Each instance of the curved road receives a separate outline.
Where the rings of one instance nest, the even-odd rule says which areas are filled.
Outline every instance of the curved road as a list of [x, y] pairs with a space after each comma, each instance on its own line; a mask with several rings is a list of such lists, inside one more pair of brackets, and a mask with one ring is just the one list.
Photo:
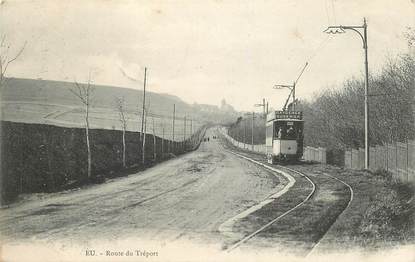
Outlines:
[[260, 167], [223, 150], [218, 139], [211, 139], [214, 134], [218, 135], [215, 129], [210, 129], [205, 136], [210, 137], [210, 142], [203, 142], [198, 150], [165, 162], [136, 174], [108, 181], [104, 184], [91, 186], [86, 188], [51, 194], [46, 194], [45, 198], [38, 198], [34, 195], [28, 200], [23, 201], [1, 211], [0, 226], [3, 241], [12, 242], [24, 239], [52, 241], [57, 240], [89, 240], [96, 239], [115, 240], [130, 237], [143, 237], [147, 239], [170, 241], [177, 239], [188, 239], [205, 243], [223, 244], [226, 240], [218, 231], [219, 226], [226, 221], [266, 198], [287, 183], [285, 179], [279, 178]]

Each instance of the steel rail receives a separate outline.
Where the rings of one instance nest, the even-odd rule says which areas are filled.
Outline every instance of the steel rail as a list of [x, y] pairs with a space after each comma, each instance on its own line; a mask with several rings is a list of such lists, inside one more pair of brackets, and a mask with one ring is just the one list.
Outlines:
[[345, 211], [350, 206], [352, 202], [354, 197], [354, 193], [353, 189], [349, 184], [338, 178], [333, 176], [326, 173], [322, 173], [322, 174], [338, 181], [348, 187], [350, 193], [350, 197], [348, 202], [345, 208], [343, 209], [341, 213], [339, 213], [336, 219], [321, 238], [315, 243], [309, 252], [306, 257], [310, 257], [315, 252], [316, 248], [320, 245], [321, 241], [324, 237], [330, 230], [337, 220]]
[[[302, 202], [298, 204], [294, 207], [288, 210], [261, 227], [257, 230], [238, 241], [226, 250], [229, 252], [235, 249], [247, 241], [263, 231], [279, 220], [292, 212], [298, 208], [303, 205], [311, 198], [314, 193], [316, 189], [316, 186], [314, 182], [306, 175], [298, 171], [285, 167], [279, 166], [277, 167], [283, 168], [300, 175], [305, 178], [310, 182], [312, 186], [312, 190]], [[235, 153], [234, 154], [248, 160], [261, 166], [269, 169], [275, 172], [274, 168], [259, 162], [251, 158]]]
[[[306, 178], [313, 185], [313, 189], [311, 193], [307, 197], [305, 200], [293, 208], [287, 211], [286, 212], [265, 225], [256, 231], [245, 237], [241, 240], [236, 243], [229, 248], [228, 251], [229, 252], [236, 248], [270, 226], [271, 225], [283, 217], [287, 215], [302, 205], [309, 200], [315, 191], [316, 187], [314, 183], [308, 176], [301, 172], [290, 168], [279, 165], [276, 166], [281, 169], [285, 169], [300, 175]], [[346, 209], [350, 206], [352, 202], [354, 197], [354, 193], [353, 188], [349, 184], [338, 178], [334, 176], [330, 175], [326, 173], [322, 173], [322, 174], [338, 181], [348, 187], [350, 193], [350, 197], [348, 202], [345, 208], [338, 215], [336, 219], [321, 238], [314, 244], [312, 248], [308, 253], [306, 257], [308, 257], [312, 255], [321, 242], [325, 235], [332, 227], [337, 220], [338, 217], [344, 213]], [[270, 170], [274, 169], [269, 166], [252, 159], [250, 160], [257, 163], [262, 166], [270, 169]], [[250, 158], [244, 155], [243, 158], [248, 159]], [[231, 151], [229, 151], [236, 155], [240, 155]]]

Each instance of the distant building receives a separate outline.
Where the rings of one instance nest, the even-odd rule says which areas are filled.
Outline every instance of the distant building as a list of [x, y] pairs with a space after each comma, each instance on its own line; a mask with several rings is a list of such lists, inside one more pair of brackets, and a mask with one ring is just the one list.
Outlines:
[[235, 112], [235, 110], [231, 105], [227, 104], [225, 99], [222, 99], [221, 104], [220, 110], [226, 112]]

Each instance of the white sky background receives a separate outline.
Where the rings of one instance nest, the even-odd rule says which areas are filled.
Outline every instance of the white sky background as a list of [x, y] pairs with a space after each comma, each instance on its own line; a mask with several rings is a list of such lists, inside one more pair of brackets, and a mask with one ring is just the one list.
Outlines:
[[[312, 94], [333, 85], [339, 86], [347, 77], [363, 75], [363, 49], [359, 36], [353, 32], [332, 36], [322, 33], [328, 24], [361, 25], [364, 15], [368, 21], [369, 66], [371, 72], [377, 72], [388, 57], [407, 51], [407, 44], [403, 34], [408, 26], [415, 25], [415, 4], [410, 0], [321, 0], [297, 1], [289, 0], [267, 1], [208, 1], [204, 0], [184, 1], [86, 1], [2, 1], [0, 11], [0, 34], [6, 34], [8, 40], [16, 51], [27, 40], [27, 45], [21, 57], [9, 68], [8, 76], [71, 81], [86, 81], [89, 69], [93, 69], [93, 83], [142, 89], [144, 65], [148, 67], [148, 86], [151, 91], [177, 95], [185, 101], [219, 105], [222, 98], [239, 110], [253, 110], [253, 104], [261, 102], [264, 96], [274, 108], [281, 108], [289, 91], [271, 89], [275, 83], [292, 84], [307, 60], [309, 65], [298, 85], [297, 96], [301, 99], [311, 98]], [[122, 73], [121, 67], [130, 78], [139, 78], [138, 82], [128, 78]]]

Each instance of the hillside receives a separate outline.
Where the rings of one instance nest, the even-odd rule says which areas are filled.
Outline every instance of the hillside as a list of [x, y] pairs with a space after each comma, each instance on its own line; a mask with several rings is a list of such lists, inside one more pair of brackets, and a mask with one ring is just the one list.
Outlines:
[[[45, 80], [22, 79], [10, 78], [6, 83], [5, 88], [2, 93], [2, 101], [32, 101], [50, 103], [65, 105], [81, 105], [76, 97], [73, 96], [68, 90], [74, 87], [74, 83], [70, 82], [65, 82]], [[114, 104], [114, 97], [124, 96], [127, 104], [130, 107], [141, 104], [142, 100], [142, 91], [126, 88], [98, 85], [94, 85], [93, 106], [113, 108]], [[159, 94], [151, 92], [147, 92], [148, 103], [157, 105], [157, 111], [166, 111], [170, 110], [169, 106], [175, 103], [178, 108], [183, 108], [183, 111], [190, 112], [190, 106], [178, 98], [167, 94]]]
[[[57, 81], [28, 79], [8, 78], [2, 90], [1, 99], [2, 120], [17, 122], [48, 124], [60, 126], [83, 127], [83, 108], [78, 98], [68, 90], [74, 87], [74, 83]], [[235, 120], [236, 112], [222, 111], [216, 106], [194, 104], [190, 105], [173, 95], [147, 92], [146, 103], [149, 113], [147, 132], [152, 132], [152, 123], [154, 118], [155, 133], [161, 135], [163, 127], [167, 138], [172, 133], [171, 128], [174, 103], [176, 107], [176, 138], [184, 135], [184, 117], [186, 114], [187, 120], [193, 119], [192, 123], [186, 121], [187, 134], [192, 130], [194, 131], [203, 124], [210, 123], [223, 123]], [[115, 103], [115, 97], [125, 97], [128, 122], [127, 129], [131, 131], [141, 130], [141, 111], [143, 95], [142, 90], [100, 85], [94, 85], [92, 99], [91, 122], [93, 128], [114, 129], [120, 129], [120, 123]]]

